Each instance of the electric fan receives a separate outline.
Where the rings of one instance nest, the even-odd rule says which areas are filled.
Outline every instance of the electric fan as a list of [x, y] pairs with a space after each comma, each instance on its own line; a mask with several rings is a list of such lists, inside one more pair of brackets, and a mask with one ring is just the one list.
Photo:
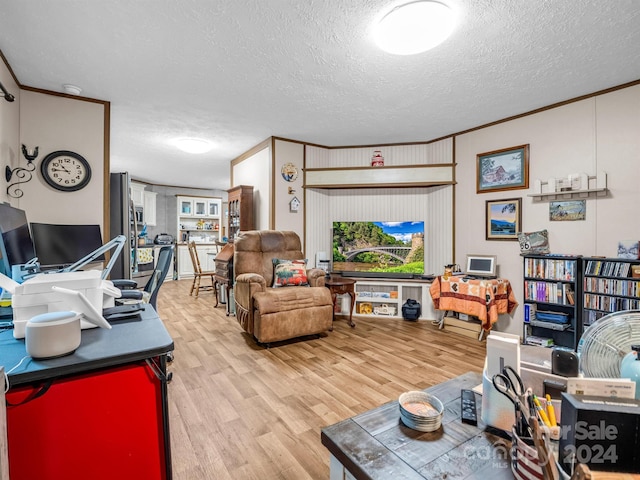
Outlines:
[[579, 342], [577, 351], [579, 356], [580, 368], [585, 377], [610, 378], [620, 378], [620, 364], [625, 355], [632, 351], [631, 345], [640, 343], [640, 310], [616, 312], [606, 315], [594, 323], [585, 330]]

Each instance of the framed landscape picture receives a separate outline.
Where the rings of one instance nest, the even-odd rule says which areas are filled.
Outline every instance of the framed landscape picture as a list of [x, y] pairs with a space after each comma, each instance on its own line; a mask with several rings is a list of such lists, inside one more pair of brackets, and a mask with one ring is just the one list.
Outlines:
[[518, 232], [521, 231], [521, 208], [522, 198], [514, 198], [512, 199], [496, 200], [486, 201], [486, 240], [509, 240], [518, 241]]
[[493, 192], [505, 190], [524, 189], [528, 188], [529, 184], [529, 144], [518, 146], [480, 154], [477, 155], [477, 193]]

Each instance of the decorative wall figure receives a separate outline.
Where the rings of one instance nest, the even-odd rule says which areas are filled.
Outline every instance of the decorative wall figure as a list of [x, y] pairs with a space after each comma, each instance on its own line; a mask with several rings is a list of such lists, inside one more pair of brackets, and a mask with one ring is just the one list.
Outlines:
[[6, 190], [8, 195], [13, 198], [19, 198], [23, 196], [25, 192], [16, 185], [29, 182], [33, 177], [32, 173], [36, 167], [33, 161], [38, 157], [39, 148], [37, 145], [31, 154], [23, 143], [22, 148], [22, 153], [27, 161], [27, 167], [17, 167], [12, 170], [9, 166], [6, 166], [5, 173], [6, 182], [11, 182], [14, 177], [19, 180], [10, 183]]

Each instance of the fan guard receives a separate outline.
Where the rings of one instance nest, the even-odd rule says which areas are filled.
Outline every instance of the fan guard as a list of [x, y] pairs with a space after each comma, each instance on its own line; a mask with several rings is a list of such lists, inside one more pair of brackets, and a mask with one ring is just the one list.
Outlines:
[[640, 343], [640, 310], [629, 310], [608, 314], [595, 322], [585, 330], [579, 342], [577, 351], [579, 356], [580, 368], [585, 377], [610, 378], [620, 378], [620, 364], [625, 355], [631, 351], [631, 345]]

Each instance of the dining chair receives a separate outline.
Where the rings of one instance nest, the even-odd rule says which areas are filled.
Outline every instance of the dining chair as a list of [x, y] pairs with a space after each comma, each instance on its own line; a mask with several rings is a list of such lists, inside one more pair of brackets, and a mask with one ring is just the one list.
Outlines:
[[[194, 272], [193, 282], [190, 291], [191, 296], [195, 291], [195, 297], [197, 298], [200, 290], [213, 290], [217, 304], [218, 300], [218, 297], [215, 279], [215, 271], [203, 271], [199, 260], [195, 242], [191, 241], [188, 246]], [[201, 285], [201, 278], [208, 277], [211, 279], [211, 286], [207, 285]]]

